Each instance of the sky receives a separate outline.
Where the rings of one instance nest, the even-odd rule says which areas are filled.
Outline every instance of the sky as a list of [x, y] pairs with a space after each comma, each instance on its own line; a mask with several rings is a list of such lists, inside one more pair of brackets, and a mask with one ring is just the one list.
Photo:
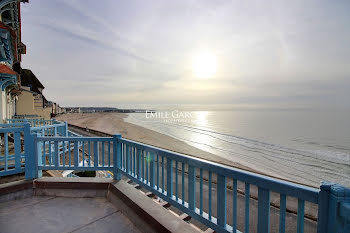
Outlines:
[[[153, 0], [126, 1], [106, 0], [101, 1], [83, 0], [34, 0], [27, 4], [21, 4], [22, 24], [22, 41], [27, 45], [27, 54], [23, 56], [22, 67], [31, 69], [45, 87], [44, 94], [47, 98], [64, 106], [117, 106], [121, 104], [228, 104], [240, 107], [266, 108], [350, 108], [350, 1], [297, 0], [293, 1], [212, 1], [179, 0], [175, 1]], [[216, 58], [216, 73], [209, 78], [203, 79], [196, 76], [193, 71], [193, 63], [203, 52]]]

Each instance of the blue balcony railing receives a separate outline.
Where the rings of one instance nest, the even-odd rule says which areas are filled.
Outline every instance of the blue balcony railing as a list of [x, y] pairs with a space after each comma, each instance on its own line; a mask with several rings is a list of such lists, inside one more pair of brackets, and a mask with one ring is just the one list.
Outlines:
[[22, 141], [24, 137], [24, 133], [26, 126], [29, 131], [29, 124], [25, 126], [24, 124], [0, 124], [0, 136], [1, 140], [0, 161], [0, 177], [3, 176], [15, 174], [19, 173], [24, 172], [25, 154]]
[[6, 119], [7, 123], [11, 124], [12, 123], [30, 123], [31, 128], [32, 127], [36, 127], [49, 125], [53, 125], [59, 123], [58, 121], [54, 119], [46, 120], [39, 118], [17, 118], [13, 119]]
[[[185, 155], [122, 138], [119, 134], [112, 137], [50, 137], [31, 134], [25, 144], [26, 158], [26, 179], [39, 178], [42, 170], [104, 170], [113, 171], [115, 179], [120, 179], [123, 175], [156, 195], [217, 232], [238, 232], [238, 215], [242, 216], [243, 213], [238, 211], [238, 195], [243, 193], [238, 191], [238, 183], [244, 183], [244, 227], [240, 229], [247, 233], [252, 223], [250, 209], [251, 201], [250, 194], [252, 187], [258, 191], [257, 206], [257, 217], [254, 222], [257, 226], [257, 232], [269, 232], [270, 224], [271, 194], [278, 195], [279, 199], [279, 232], [285, 232], [286, 227], [287, 197], [297, 198], [297, 217], [294, 223], [298, 233], [304, 232], [305, 206], [310, 203], [318, 208], [317, 223], [317, 232], [349, 232], [350, 190], [335, 184], [323, 183], [319, 189], [309, 187], [230, 167]], [[232, 186], [232, 201], [227, 201], [228, 186]], [[232, 219], [227, 218], [227, 212], [232, 213]], [[213, 200], [217, 201], [214, 209]]]
[[[68, 131], [68, 126], [66, 122], [60, 122], [53, 120], [47, 121], [43, 121], [39, 124], [37, 120], [29, 119], [30, 120], [14, 119], [18, 123], [4, 124], [0, 124], [0, 136], [2, 144], [0, 150], [0, 177], [19, 173], [24, 172], [25, 158], [27, 158], [26, 154], [30, 151], [24, 149], [24, 143], [30, 139], [30, 135], [32, 134], [49, 137], [66, 136], [70, 137], [73, 136], [79, 136], [72, 132]], [[64, 153], [67, 152], [68, 148], [64, 148]], [[31, 127], [31, 125], [42, 125], [40, 126]], [[60, 143], [60, 149], [62, 146]]]

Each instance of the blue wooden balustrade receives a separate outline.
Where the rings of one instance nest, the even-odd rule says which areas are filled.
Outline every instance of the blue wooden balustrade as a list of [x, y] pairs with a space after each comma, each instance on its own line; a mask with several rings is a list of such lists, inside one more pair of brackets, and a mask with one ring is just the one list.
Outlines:
[[[112, 137], [50, 137], [31, 134], [29, 139], [26, 143], [26, 150], [34, 152], [27, 154], [26, 173], [27, 179], [40, 177], [42, 170], [104, 170], [113, 171], [115, 179], [119, 180], [123, 175], [204, 224], [217, 232], [237, 232], [237, 215], [243, 213], [238, 213], [238, 182], [244, 182], [245, 208], [244, 216], [245, 222], [243, 232], [249, 232], [249, 228], [252, 224], [249, 210], [250, 204], [250, 193], [252, 185], [258, 188], [258, 216], [255, 222], [259, 233], [270, 232], [270, 224], [271, 192], [278, 193], [280, 197], [279, 232], [285, 232], [286, 226], [286, 207], [287, 197], [297, 198], [297, 217], [296, 228], [298, 233], [304, 232], [305, 210], [305, 201], [318, 205], [318, 213], [317, 232], [350, 232], [350, 190], [335, 184], [323, 183], [319, 189], [314, 188], [285, 181], [200, 159], [122, 138], [119, 134]], [[228, 206], [227, 197], [228, 185], [232, 186], [232, 206]], [[232, 213], [232, 224], [228, 224], [227, 213], [229, 208]], [[216, 197], [216, 211], [213, 211], [212, 197]], [[208, 187], [207, 198], [204, 198], [204, 182]], [[64, 148], [68, 148], [66, 152]]]
[[[17, 123], [5, 124], [0, 124], [0, 137], [2, 141], [2, 145], [0, 152], [0, 177], [24, 172], [25, 158], [25, 154], [27, 150], [25, 150], [23, 145], [23, 141], [28, 141], [31, 134], [36, 134], [42, 136], [50, 137], [65, 136], [71, 137], [73, 136], [78, 137], [79, 135], [75, 133], [68, 130], [67, 122], [61, 122], [54, 120], [46, 121], [42, 121], [39, 124], [37, 120], [29, 119], [30, 120], [22, 119], [15, 119]], [[70, 149], [68, 145], [59, 143], [59, 147], [62, 152], [60, 153], [66, 153]], [[52, 150], [53, 145], [50, 146], [46, 145], [45, 150], [47, 151]], [[32, 128], [31, 125], [38, 125]], [[81, 147], [81, 143], [79, 143], [79, 147]]]
[[[25, 156], [24, 149], [22, 146], [21, 140], [24, 136], [24, 132], [27, 130], [29, 136], [29, 132], [30, 124], [25, 124], [18, 123], [16, 124], [0, 124], [0, 132], [1, 142], [2, 146], [0, 152], [0, 176], [10, 175], [19, 173], [24, 172], [24, 168]], [[12, 143], [9, 142], [12, 141]]]
[[38, 118], [19, 118], [17, 119], [6, 119], [7, 123], [30, 123], [31, 127], [36, 127], [49, 125], [53, 125], [59, 123], [63, 123], [58, 121], [54, 119], [46, 120]]
[[16, 119], [44, 119], [36, 114], [25, 114], [23, 115], [15, 115], [11, 118]]

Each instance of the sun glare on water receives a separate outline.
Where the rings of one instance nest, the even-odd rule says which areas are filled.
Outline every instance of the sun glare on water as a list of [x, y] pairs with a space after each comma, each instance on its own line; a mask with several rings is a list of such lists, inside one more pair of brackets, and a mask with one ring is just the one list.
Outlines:
[[217, 59], [215, 55], [211, 53], [207, 52], [202, 52], [193, 57], [192, 64], [192, 70], [195, 76], [199, 78], [205, 79], [210, 78], [215, 75], [217, 67]]

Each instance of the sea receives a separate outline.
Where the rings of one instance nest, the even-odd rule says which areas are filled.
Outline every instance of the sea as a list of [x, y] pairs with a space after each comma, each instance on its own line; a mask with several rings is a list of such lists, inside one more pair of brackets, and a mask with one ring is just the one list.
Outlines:
[[156, 110], [142, 113], [129, 113], [126, 121], [167, 135], [200, 149], [251, 168], [265, 174], [312, 186], [318, 187], [321, 181], [335, 182], [350, 188], [350, 111], [346, 110], [304, 109], [244, 109], [227, 106], [213, 106], [209, 107], [193, 105], [139, 105], [135, 106], [117, 106], [122, 107]]

